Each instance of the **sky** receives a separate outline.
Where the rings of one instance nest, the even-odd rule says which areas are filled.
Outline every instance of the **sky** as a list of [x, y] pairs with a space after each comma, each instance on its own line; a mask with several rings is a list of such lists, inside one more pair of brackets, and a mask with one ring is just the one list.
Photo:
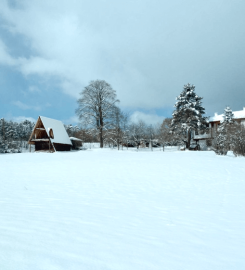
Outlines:
[[39, 115], [61, 120], [66, 124], [70, 123], [74, 124], [78, 121], [75, 112], [80, 93], [91, 80], [101, 79], [107, 81], [116, 91], [122, 109], [130, 114], [132, 121], [142, 120], [154, 124], [160, 122], [166, 117], [170, 117], [174, 109], [175, 100], [187, 83], [196, 85], [196, 94], [202, 97], [207, 116], [212, 116], [215, 112], [222, 113], [225, 106], [229, 106], [235, 111], [245, 108], [245, 0], [208, 0], [204, 1], [188, 0], [174, 0], [170, 1], [160, 0], [85, 0], [0, 0], [0, 117], [20, 121], [25, 118], [35, 121]]

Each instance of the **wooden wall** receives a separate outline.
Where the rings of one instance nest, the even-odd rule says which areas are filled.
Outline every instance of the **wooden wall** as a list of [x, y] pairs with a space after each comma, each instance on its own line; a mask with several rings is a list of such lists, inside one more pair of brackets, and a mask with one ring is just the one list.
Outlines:
[[[49, 142], [45, 142], [39, 141], [41, 142], [35, 142], [35, 151], [48, 151], [49, 149]], [[53, 151], [54, 151], [53, 146], [52, 148], [52, 144], [50, 144], [50, 150]]]
[[72, 146], [70, 145], [65, 144], [53, 143], [56, 150], [57, 151], [70, 151]]

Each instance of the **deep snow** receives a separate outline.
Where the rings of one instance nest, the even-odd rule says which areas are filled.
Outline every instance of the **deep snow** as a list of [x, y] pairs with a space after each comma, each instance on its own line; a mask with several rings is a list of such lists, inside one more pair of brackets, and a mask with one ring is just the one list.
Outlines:
[[24, 270], [91, 269], [136, 270], [141, 269], [204, 270], [240, 270], [245, 269], [245, 158], [240, 158], [216, 156], [213, 152], [167, 152], [157, 151], [149, 152], [123, 151], [94, 149], [85, 151], [48, 154], [49, 153], [32, 153], [0, 155], [0, 270]]

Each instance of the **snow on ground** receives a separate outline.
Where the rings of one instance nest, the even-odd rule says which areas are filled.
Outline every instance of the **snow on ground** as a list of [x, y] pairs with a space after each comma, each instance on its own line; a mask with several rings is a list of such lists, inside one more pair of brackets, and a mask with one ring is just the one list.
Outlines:
[[74, 269], [133, 270], [150, 269], [191, 270], [197, 269], [224, 270], [245, 269], [245, 158], [240, 158], [216, 156], [213, 152], [167, 152], [157, 151], [149, 152], [123, 151], [94, 149], [85, 151], [47, 154], [49, 153], [32, 153], [0, 155], [0, 270], [40, 270]]
[[93, 143], [83, 143], [83, 147], [88, 149], [99, 148], [100, 148], [100, 143], [96, 143], [92, 142]]

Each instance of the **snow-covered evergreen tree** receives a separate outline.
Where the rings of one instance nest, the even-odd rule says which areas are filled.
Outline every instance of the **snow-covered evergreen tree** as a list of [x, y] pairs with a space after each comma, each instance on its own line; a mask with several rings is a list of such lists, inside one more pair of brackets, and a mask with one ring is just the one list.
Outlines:
[[0, 141], [3, 142], [1, 141], [5, 140], [5, 120], [6, 119], [2, 118], [0, 120]]
[[234, 115], [231, 109], [229, 108], [231, 107], [226, 107], [224, 111], [224, 115], [223, 118], [224, 118], [222, 123], [220, 127], [223, 125], [232, 124], [234, 123]]
[[232, 146], [232, 149], [235, 156], [245, 156], [245, 126], [242, 124], [237, 124], [236, 127], [235, 131], [232, 135], [231, 133]]
[[27, 146], [27, 142], [34, 126], [35, 124], [28, 120], [26, 120], [20, 123], [15, 122], [11, 121], [7, 121], [4, 119], [0, 119], [0, 152], [4, 153], [7, 152], [12, 152], [21, 151], [19, 150], [23, 147], [23, 143], [24, 141], [24, 146]]
[[205, 114], [205, 110], [202, 106], [202, 98], [196, 95], [195, 90], [195, 86], [188, 83], [187, 85], [184, 85], [184, 88], [180, 95], [176, 98], [177, 100], [175, 106], [175, 110], [172, 115], [173, 117], [171, 125], [171, 128], [173, 132], [183, 135], [183, 141], [186, 145], [186, 148], [189, 149], [191, 141], [191, 135], [194, 131], [201, 130], [207, 130], [207, 117], [202, 116]]
[[218, 128], [218, 131], [215, 139], [216, 147], [215, 152], [219, 155], [226, 155], [232, 143], [232, 134], [234, 133], [235, 123], [234, 118], [233, 120], [234, 115], [230, 107], [226, 107], [224, 111], [223, 118], [223, 120]]
[[0, 153], [6, 152], [5, 151], [5, 150], [7, 147], [6, 137], [5, 132], [5, 127], [6, 123], [4, 118], [0, 119]]

